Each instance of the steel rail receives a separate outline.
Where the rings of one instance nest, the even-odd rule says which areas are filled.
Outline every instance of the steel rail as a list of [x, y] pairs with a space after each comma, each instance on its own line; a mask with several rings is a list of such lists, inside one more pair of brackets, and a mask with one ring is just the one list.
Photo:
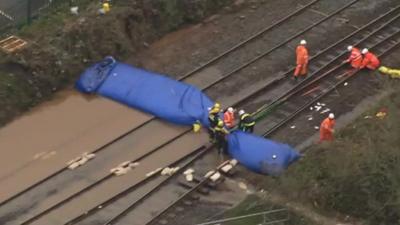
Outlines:
[[[361, 27], [350, 34], [331, 45], [310, 58], [310, 62], [311, 61], [340, 44], [366, 29], [372, 25], [378, 22], [394, 12], [399, 9], [400, 9], [400, 5], [398, 5], [398, 6], [394, 8], [382, 15], [375, 19], [371, 21], [367, 24]], [[384, 28], [385, 26], [390, 24], [400, 17], [400, 14], [397, 14], [396, 16], [387, 22], [383, 24], [384, 25], [377, 29], [372, 33], [368, 34], [367, 38], [363, 38], [362, 40], [354, 44], [356, 45], [360, 43], [370, 37], [378, 31]], [[310, 75], [304, 80], [300, 82], [292, 89], [287, 92], [288, 93], [293, 90], [299, 87], [305, 83], [305, 81], [309, 79], [316, 74], [327, 67], [321, 67], [323, 68], [318, 68], [318, 70], [314, 72]], [[281, 96], [276, 99], [272, 102], [264, 105], [257, 110], [257, 112], [260, 111], [264, 111], [273, 106], [283, 97]], [[287, 71], [283, 74], [271, 82], [271, 83], [275, 83], [280, 81], [287, 77], [295, 68], [294, 66], [293, 68]], [[336, 60], [345, 53], [344, 51], [344, 53], [328, 62], [328, 64]], [[260, 92], [264, 90], [267, 86], [265, 86], [264, 89], [259, 89]]]
[[[284, 22], [297, 15], [308, 8], [321, 0], [313, 0], [313, 1], [305, 5], [283, 18], [271, 25], [267, 27], [227, 50], [221, 54], [213, 58], [202, 65], [178, 78], [179, 81], [185, 80], [187, 78], [193, 75], [197, 72], [203, 69], [230, 53], [236, 50], [240, 47], [246, 44], [262, 35], [268, 31], [278, 26]], [[0, 207], [6, 204], [16, 198], [31, 190], [36, 187], [61, 173], [68, 170], [68, 166], [58, 170], [53, 173], [45, 178], [33, 184], [21, 191], [5, 200], [0, 203]], [[148, 124], [157, 118], [153, 116], [141, 124], [122, 134], [116, 138], [92, 151], [92, 153], [97, 153], [105, 149], [109, 146], [120, 140], [130, 134]], [[204, 90], [214, 85], [210, 85], [203, 89]], [[220, 81], [217, 81], [212, 84], [215, 84]]]
[[[331, 73], [331, 72], [335, 71], [341, 67], [343, 67], [347, 63], [343, 63], [338, 65], [321, 75], [311, 81], [307, 83], [307, 81], [314, 77], [317, 74], [325, 68], [330, 64], [337, 60], [348, 52], [344, 51], [332, 59], [322, 67], [320, 68], [298, 84], [293, 88], [284, 93], [269, 104], [260, 108], [258, 111], [263, 112], [268, 111], [280, 104], [281, 104], [286, 101], [286, 100], [300, 91], [303, 90], [298, 88], [304, 86], [302, 85], [310, 86]], [[381, 31], [394, 22], [398, 19], [400, 18], [400, 13], [382, 25], [355, 43], [352, 44], [357, 45], [358, 45], [363, 42], [370, 38], [377, 33]], [[378, 44], [381, 43], [380, 41]], [[387, 39], [386, 37], [385, 40]]]
[[[279, 123], [274, 126], [268, 131], [264, 133], [264, 136], [268, 136], [280, 128], [285, 124], [291, 120], [306, 108], [308, 107], [323, 97], [338, 86], [348, 80], [361, 70], [358, 69], [351, 72], [348, 76], [337, 83], [330, 88], [325, 90], [321, 94], [309, 101], [304, 104], [293, 113], [287, 117]], [[375, 48], [379, 45], [399, 34], [400, 34], [400, 30], [382, 40], [381, 42], [377, 43], [370, 47], [371, 49]], [[400, 43], [400, 41], [398, 41], [392, 46], [386, 50], [382, 53], [377, 56], [381, 57], [388, 53], [398, 46]], [[340, 68], [341, 67], [336, 67], [336, 70]], [[333, 71], [329, 72], [332, 73]], [[320, 80], [319, 77], [318, 80]], [[306, 87], [309, 85], [305, 86]]]
[[201, 70], [218, 60], [242, 46], [246, 44], [256, 38], [257, 38], [262, 35], [266, 32], [271, 30], [276, 27], [280, 25], [294, 16], [298, 14], [316, 3], [321, 0], [314, 0], [283, 18], [271, 25], [265, 28], [258, 32], [241, 42], [232, 47], [224, 52], [208, 61], [202, 65], [194, 69], [181, 77], [180, 80], [186, 79], [189, 76]]
[[[108, 180], [114, 177], [114, 175], [110, 173], [101, 178], [88, 186], [78, 191], [64, 199], [59, 202], [58, 202], [41, 212], [35, 215], [21, 223], [21, 225], [26, 225], [31, 223], [39, 219], [44, 216], [48, 213], [60, 207], [70, 201], [74, 199], [91, 190], [95, 187]], [[153, 154], [169, 144], [175, 141], [179, 138], [186, 134], [187, 132], [183, 133], [182, 133], [174, 138], [167, 141], [148, 152], [132, 160], [129, 161], [131, 162], [137, 162], [142, 160]]]
[[352, 1], [333, 12], [324, 18], [312, 24], [311, 25], [295, 34], [284, 41], [268, 50], [256, 57], [250, 60], [246, 63], [245, 63], [222, 76], [217, 80], [216, 80], [214, 84], [210, 84], [204, 88], [207, 89], [220, 82], [226, 79], [232, 75], [244, 69], [266, 56], [278, 49], [282, 47], [295, 39], [324, 22], [330, 19], [334, 16], [340, 13], [344, 10], [358, 2], [360, 0], [354, 0]]
[[[109, 199], [103, 202], [97, 206], [78, 216], [67, 222], [63, 225], [69, 225], [78, 223], [84, 219], [88, 216], [93, 214], [112, 203], [116, 199], [125, 195], [131, 192], [154, 179], [158, 176], [158, 173], [155, 173], [136, 184], [131, 186]], [[206, 146], [201, 146], [194, 152], [198, 152], [190, 160], [184, 163], [184, 165], [180, 165], [180, 169], [170, 176], [166, 177], [158, 186], [149, 191], [144, 195], [149, 195], [157, 189], [162, 185], [166, 183], [176, 176], [196, 160], [203, 156], [203, 155], [213, 148], [211, 145]], [[182, 157], [179, 161], [174, 162], [169, 165], [170, 167], [179, 165], [180, 161], [185, 161], [183, 160], [189, 157], [187, 155]], [[143, 195], [137, 202], [144, 200]], [[193, 153], [189, 154], [193, 156]]]
[[148, 225], [150, 224], [157, 219], [167, 211], [171, 208], [173, 207], [179, 202], [187, 196], [195, 191], [207, 182], [208, 182], [209, 178], [210, 177], [217, 173], [222, 167], [226, 165], [228, 161], [225, 161], [225, 162], [221, 164], [217, 167], [215, 171], [206, 178], [204, 178], [197, 184], [193, 187], [178, 198], [178, 199], [171, 203], [164, 209], [158, 213], [149, 221], [144, 225]]
[[[119, 213], [107, 221], [104, 225], [110, 225], [114, 223], [120, 219], [124, 216], [131, 210], [139, 204], [148, 198], [151, 194], [155, 192], [160, 189], [162, 185], [165, 184], [178, 175], [193, 162], [199, 158], [192, 158], [194, 159], [190, 162], [189, 162], [182, 167], [175, 173], [171, 176], [170, 176], [166, 179], [158, 186], [152, 189], [147, 192], [137, 200], [124, 209]], [[214, 146], [215, 145], [211, 145], [204, 151], [208, 151], [211, 150]], [[225, 165], [226, 165], [227, 162], [226, 162], [222, 164]]]
[[[399, 5], [377, 18], [371, 21], [367, 24], [356, 30], [350, 34], [331, 45], [326, 48], [310, 58], [309, 61], [311, 61], [340, 44], [344, 41], [357, 34], [362, 30], [367, 28], [382, 19], [400, 8], [400, 5]], [[291, 72], [296, 68], [292, 66], [292, 68], [282, 74], [275, 79], [269, 82], [255, 92], [254, 92], [249, 95], [255, 95], [263, 91], [270, 86], [283, 80], [289, 76]], [[239, 105], [243, 102], [238, 102]], [[244, 98], [243, 101], [245, 100]]]

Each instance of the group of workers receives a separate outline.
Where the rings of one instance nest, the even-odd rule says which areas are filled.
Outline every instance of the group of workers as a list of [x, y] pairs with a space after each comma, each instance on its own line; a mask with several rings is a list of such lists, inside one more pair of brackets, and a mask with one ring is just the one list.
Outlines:
[[[380, 62], [377, 56], [371, 52], [366, 48], [361, 51], [357, 48], [353, 46], [348, 46], [347, 49], [350, 53], [350, 55], [347, 60], [344, 61], [344, 63], [349, 63], [354, 68], [358, 69], [369, 68], [367, 69], [375, 70], [379, 68]], [[308, 70], [309, 55], [308, 50], [306, 46], [307, 44], [306, 40], [301, 40], [299, 44], [296, 49], [296, 67], [294, 72], [294, 76], [293, 76], [295, 80], [300, 77], [304, 78], [307, 74]]]
[[[218, 149], [220, 153], [226, 152], [227, 148], [226, 135], [230, 133], [230, 130], [234, 129], [236, 125], [235, 111], [231, 106], [224, 112], [223, 112], [219, 103], [215, 103], [214, 106], [209, 109], [209, 113], [208, 118], [210, 126], [209, 127], [209, 133], [210, 141], [216, 144]], [[247, 132], [252, 133], [255, 125], [255, 121], [253, 117], [242, 109], [238, 113], [239, 118], [238, 129], [244, 131], [242, 132]], [[221, 119], [221, 114], [224, 116]]]
[[[380, 67], [380, 62], [377, 56], [371, 52], [366, 48], [361, 50], [351, 45], [347, 47], [347, 51], [350, 52], [349, 57], [342, 63], [348, 63], [354, 68], [358, 70], [366, 68], [371, 70], [375, 70], [379, 68], [382, 73], [386, 73], [392, 76], [396, 76], [396, 73], [389, 69], [385, 67]], [[296, 66], [293, 77], [295, 81], [300, 77], [305, 78], [307, 74], [307, 70], [309, 59], [309, 55], [308, 50], [306, 46], [307, 44], [306, 40], [301, 40], [299, 44], [296, 49]], [[320, 126], [320, 142], [327, 141], [332, 141], [333, 137], [335, 122], [335, 117], [333, 113], [330, 113], [328, 117], [323, 120]], [[399, 74], [400, 76], [400, 69]]]
[[351, 66], [356, 69], [362, 69], [366, 68], [371, 70], [375, 70], [379, 68], [380, 64], [380, 62], [377, 56], [371, 52], [366, 48], [365, 48], [361, 51], [357, 48], [353, 46], [348, 46], [347, 49], [350, 53], [350, 55], [348, 59], [343, 62], [348, 63], [350, 63]]
[[[215, 103], [213, 107], [209, 109], [209, 114], [208, 118], [210, 125], [209, 131], [210, 141], [215, 142], [220, 153], [225, 152], [227, 148], [226, 136], [231, 130], [235, 128], [235, 110], [230, 106], [223, 114], [223, 118], [220, 118], [222, 111], [219, 103]], [[379, 68], [380, 62], [377, 56], [365, 48], [360, 51], [359, 49], [353, 46], [348, 46], [346, 51], [350, 52], [350, 56], [342, 63], [349, 63], [354, 69], [362, 69], [366, 68], [371, 70], [375, 70]], [[296, 66], [293, 77], [295, 81], [300, 77], [305, 78], [308, 71], [309, 52], [308, 54], [307, 44], [306, 40], [301, 40], [296, 49]], [[320, 142], [327, 141], [332, 141], [334, 136], [333, 137], [335, 122], [335, 115], [331, 112], [322, 122], [320, 126]], [[239, 118], [238, 129], [246, 132], [253, 133], [255, 122], [254, 118], [243, 110], [238, 111]], [[387, 68], [383, 68], [388, 70]]]

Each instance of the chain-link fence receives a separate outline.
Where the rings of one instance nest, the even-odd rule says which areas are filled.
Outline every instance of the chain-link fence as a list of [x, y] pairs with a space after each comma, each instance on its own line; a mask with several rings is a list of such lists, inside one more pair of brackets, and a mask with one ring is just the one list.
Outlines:
[[0, 34], [11, 28], [19, 27], [23, 25], [31, 23], [34, 19], [52, 12], [56, 8], [62, 5], [68, 6], [72, 6], [76, 4], [79, 4], [91, 2], [96, 2], [96, 0], [0, 0]]

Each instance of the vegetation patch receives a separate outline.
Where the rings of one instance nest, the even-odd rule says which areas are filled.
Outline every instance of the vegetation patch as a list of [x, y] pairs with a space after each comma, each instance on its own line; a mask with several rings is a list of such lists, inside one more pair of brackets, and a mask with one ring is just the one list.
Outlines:
[[[68, 1], [61, 3], [36, 20], [32, 24], [23, 26], [15, 33], [30, 43], [24, 50], [12, 56], [0, 53], [0, 69], [2, 78], [0, 80], [0, 105], [5, 106], [0, 109], [0, 127], [17, 115], [42, 101], [51, 97], [53, 92], [72, 84], [79, 74], [90, 64], [112, 54], [120, 60], [125, 60], [128, 56], [132, 58], [150, 43], [158, 39], [165, 34], [186, 24], [196, 22], [230, 4], [233, 0], [200, 0], [196, 1], [186, 0], [181, 1], [169, 0], [119, 0], [114, 2], [109, 13], [105, 15], [98, 15], [99, 2], [85, 1], [79, 5], [80, 9], [78, 17], [70, 14]], [[24, 70], [16, 75], [10, 65], [16, 65]]]
[[[287, 196], [294, 201], [300, 200], [304, 203], [312, 206], [318, 211], [330, 214], [338, 212], [342, 215], [349, 215], [362, 221], [366, 224], [384, 224], [391, 225], [400, 223], [400, 133], [400, 89], [386, 99], [380, 102], [372, 109], [361, 116], [355, 121], [336, 134], [337, 139], [332, 143], [317, 145], [308, 149], [304, 158], [290, 168], [284, 176], [274, 179], [265, 179], [263, 185]], [[382, 117], [376, 117], [380, 111]]]

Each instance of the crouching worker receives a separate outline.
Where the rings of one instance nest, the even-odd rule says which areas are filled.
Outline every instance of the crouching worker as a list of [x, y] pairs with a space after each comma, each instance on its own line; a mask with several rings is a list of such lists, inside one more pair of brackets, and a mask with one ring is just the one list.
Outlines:
[[392, 78], [398, 78], [399, 80], [400, 76], [400, 69], [392, 69], [384, 66], [380, 66], [382, 67], [379, 67], [379, 71], [384, 74], [388, 75]]
[[364, 55], [362, 62], [361, 69], [366, 68], [370, 69], [371, 70], [375, 70], [379, 68], [380, 62], [377, 56], [369, 51], [367, 48], [364, 48], [362, 51], [363, 57]]
[[361, 52], [358, 48], [352, 46], [348, 46], [347, 49], [350, 53], [350, 55], [348, 59], [343, 62], [346, 63], [350, 63], [353, 68], [358, 69], [362, 66], [362, 60], [363, 60]]
[[227, 146], [226, 135], [230, 133], [229, 132], [224, 126], [224, 124], [222, 120], [220, 120], [217, 125], [214, 129], [214, 135], [217, 147], [219, 154], [226, 153], [227, 153]]

